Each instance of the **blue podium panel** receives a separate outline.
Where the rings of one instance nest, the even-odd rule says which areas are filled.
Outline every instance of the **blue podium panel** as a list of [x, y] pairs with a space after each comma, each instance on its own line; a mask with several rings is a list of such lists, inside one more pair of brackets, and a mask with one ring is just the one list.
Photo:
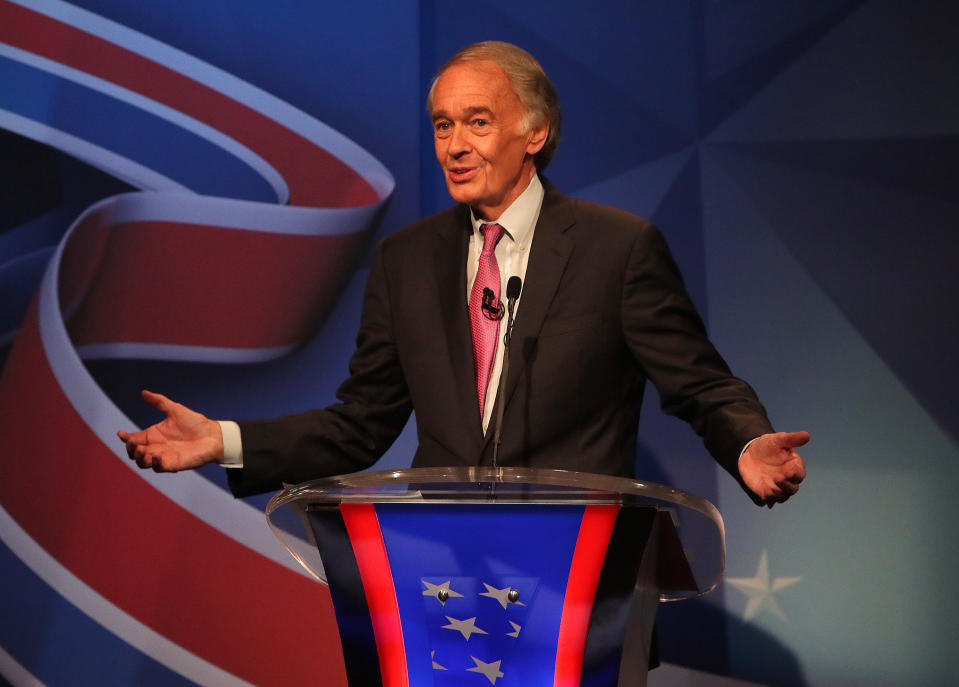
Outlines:
[[[491, 505], [377, 504], [376, 509], [391, 566], [402, 625], [411, 684], [455, 687], [487, 684], [486, 678], [502, 673], [495, 683], [504, 687], [542, 684], [542, 675], [553, 675], [566, 589], [585, 506]], [[435, 588], [448, 588], [445, 602]]]
[[[631, 597], [642, 554], [655, 517], [655, 509], [606, 505], [513, 503], [419, 503], [333, 504], [309, 510], [309, 520], [324, 561], [338, 622], [350, 684], [450, 687], [493, 684], [499, 687], [568, 684], [616, 685], [619, 677], [619, 662]], [[593, 614], [593, 600], [604, 604], [603, 612]]]

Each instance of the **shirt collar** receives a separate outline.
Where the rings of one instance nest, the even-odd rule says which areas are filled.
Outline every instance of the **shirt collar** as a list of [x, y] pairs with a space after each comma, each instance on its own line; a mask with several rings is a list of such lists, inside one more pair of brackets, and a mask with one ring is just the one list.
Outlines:
[[534, 174], [525, 191], [494, 221], [490, 221], [477, 218], [470, 207], [470, 215], [472, 227], [474, 234], [478, 234], [482, 225], [493, 223], [500, 224], [515, 243], [528, 243], [535, 227], [540, 211], [545, 192], [538, 175]]

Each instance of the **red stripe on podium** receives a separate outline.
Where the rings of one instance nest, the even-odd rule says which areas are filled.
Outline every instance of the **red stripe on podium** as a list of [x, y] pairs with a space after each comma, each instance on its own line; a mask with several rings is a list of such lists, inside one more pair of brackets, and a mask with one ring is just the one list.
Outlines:
[[341, 504], [340, 508], [354, 552], [370, 611], [384, 687], [409, 687], [408, 672], [400, 617], [390, 564], [382, 534], [373, 504]]
[[619, 509], [619, 505], [589, 505], [585, 509], [573, 556], [560, 624], [554, 679], [554, 687], [579, 687], [591, 611], [606, 552]]

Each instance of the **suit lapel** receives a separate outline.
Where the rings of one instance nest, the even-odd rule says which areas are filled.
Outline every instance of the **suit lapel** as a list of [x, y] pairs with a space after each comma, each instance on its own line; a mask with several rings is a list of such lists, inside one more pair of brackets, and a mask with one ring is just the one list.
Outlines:
[[[556, 293], [573, 249], [573, 243], [564, 232], [574, 223], [573, 215], [563, 195], [545, 181], [546, 193], [535, 231], [519, 308], [514, 324], [510, 349], [510, 365], [504, 397], [508, 403], [526, 366], [531, 344], [535, 345], [550, 305]], [[486, 443], [492, 438], [493, 432], [487, 432]]]
[[471, 334], [466, 296], [466, 265], [470, 224], [468, 210], [465, 206], [460, 206], [454, 214], [454, 222], [438, 230], [433, 258], [433, 267], [436, 278], [436, 289], [440, 304], [439, 320], [443, 324], [460, 413], [466, 427], [470, 428], [470, 441], [474, 443], [477, 450], [481, 447], [483, 438], [476, 394], [476, 387], [473, 365]]

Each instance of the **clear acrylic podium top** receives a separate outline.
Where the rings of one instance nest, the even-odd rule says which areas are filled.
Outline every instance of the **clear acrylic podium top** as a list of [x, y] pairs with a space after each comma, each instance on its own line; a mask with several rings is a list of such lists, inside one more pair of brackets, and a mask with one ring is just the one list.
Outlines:
[[623, 506], [655, 508], [667, 526], [663, 542], [674, 550], [670, 559], [688, 567], [680, 577], [687, 581], [683, 584], [663, 587], [660, 598], [664, 601], [680, 600], [708, 593], [721, 582], [725, 561], [724, 525], [719, 511], [708, 500], [669, 486], [612, 476], [551, 469], [478, 466], [451, 468], [419, 468], [355, 473], [310, 481], [290, 487], [272, 498], [265, 509], [269, 526], [294, 558], [315, 578], [325, 584], [326, 579], [322, 562], [306, 521], [306, 511], [347, 503], [436, 504], [444, 503], [549, 505], [554, 504], [619, 504]]

